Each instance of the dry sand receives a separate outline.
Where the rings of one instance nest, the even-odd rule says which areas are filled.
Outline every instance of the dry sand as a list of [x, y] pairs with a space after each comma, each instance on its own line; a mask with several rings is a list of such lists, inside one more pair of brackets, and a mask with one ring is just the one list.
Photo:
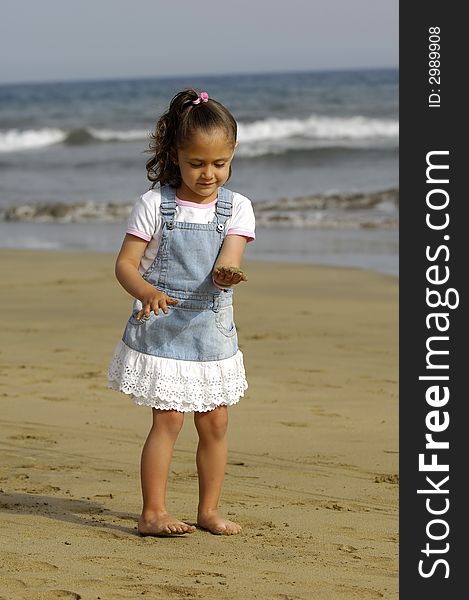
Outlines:
[[[398, 598], [398, 522], [397, 279], [357, 270], [254, 262], [244, 264], [250, 280], [235, 291], [235, 313], [249, 384], [246, 396], [230, 411], [229, 454], [221, 510], [244, 526], [240, 536], [216, 536], [201, 530], [180, 538], [138, 537], [135, 524], [141, 507], [139, 473], [140, 452], [151, 421], [151, 409], [135, 406], [127, 396], [106, 389], [106, 369], [130, 310], [131, 299], [113, 277], [114, 256], [101, 254], [1, 250], [1, 356], [0, 569], [0, 599], [169, 599], [178, 598], [247, 600], [295, 599], [334, 600]], [[193, 523], [197, 508], [196, 433], [189, 413], [176, 445], [168, 491], [170, 511]]]

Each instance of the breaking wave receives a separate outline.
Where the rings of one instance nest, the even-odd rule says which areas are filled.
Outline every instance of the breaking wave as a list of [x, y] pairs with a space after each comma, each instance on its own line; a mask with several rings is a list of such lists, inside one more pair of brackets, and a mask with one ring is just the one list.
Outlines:
[[[238, 127], [240, 146], [238, 152], [238, 156], [258, 156], [271, 153], [285, 152], [290, 150], [340, 145], [366, 147], [392, 143], [396, 144], [399, 133], [398, 121], [393, 119], [374, 119], [361, 116], [345, 117], [329, 117], [313, 115], [305, 119], [286, 119], [270, 118], [249, 123], [239, 122]], [[79, 145], [94, 143], [148, 141], [150, 132], [138, 129], [120, 130], [102, 129], [90, 127], [83, 127], [66, 130], [58, 128], [29, 129], [25, 130], [15, 129], [0, 131], [0, 152], [8, 153], [48, 147], [56, 144]]]

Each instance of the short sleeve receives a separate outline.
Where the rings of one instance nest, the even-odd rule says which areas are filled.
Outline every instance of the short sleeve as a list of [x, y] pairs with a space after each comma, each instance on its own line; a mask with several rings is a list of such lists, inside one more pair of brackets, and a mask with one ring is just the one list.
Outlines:
[[161, 197], [157, 190], [150, 190], [139, 198], [136, 202], [127, 221], [126, 232], [145, 240], [150, 241], [161, 227], [161, 220], [159, 208]]
[[245, 236], [248, 242], [255, 240], [255, 217], [251, 201], [246, 197], [234, 192], [233, 199], [233, 208], [232, 215], [228, 221], [227, 230], [226, 235], [238, 235]]

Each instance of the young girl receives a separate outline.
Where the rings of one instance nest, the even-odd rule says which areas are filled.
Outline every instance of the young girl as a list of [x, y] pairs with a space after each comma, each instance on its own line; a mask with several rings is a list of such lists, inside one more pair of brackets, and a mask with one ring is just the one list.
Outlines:
[[145, 167], [152, 186], [136, 203], [129, 219], [125, 237], [116, 262], [116, 277], [125, 290], [135, 298], [133, 310], [109, 367], [109, 387], [130, 395], [137, 404], [152, 407], [153, 424], [143, 448], [141, 460], [141, 477], [143, 508], [138, 524], [140, 535], [169, 535], [191, 533], [196, 528], [168, 514], [165, 501], [167, 480], [174, 446], [186, 412], [193, 412], [199, 439], [196, 456], [199, 486], [197, 525], [215, 534], [235, 534], [241, 531], [240, 525], [223, 517], [218, 508], [227, 457], [227, 433], [228, 407], [237, 403], [247, 387], [242, 354], [238, 348], [236, 327], [233, 321], [232, 287], [247, 279], [240, 267], [246, 243], [255, 238], [255, 221], [251, 203], [247, 198], [223, 187], [231, 174], [231, 164], [237, 142], [237, 123], [226, 108], [203, 92], [187, 89], [174, 96], [167, 111], [157, 122], [150, 146], [151, 158]]

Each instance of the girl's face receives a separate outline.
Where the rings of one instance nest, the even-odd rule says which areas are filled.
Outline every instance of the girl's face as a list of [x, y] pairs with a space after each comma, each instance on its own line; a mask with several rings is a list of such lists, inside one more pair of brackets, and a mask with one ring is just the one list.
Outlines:
[[218, 190], [228, 179], [230, 166], [236, 145], [231, 142], [223, 130], [215, 130], [209, 133], [201, 132], [194, 133], [186, 145], [177, 151], [177, 163], [181, 172], [182, 183], [177, 191], [178, 197], [184, 200], [202, 203], [208, 203], [217, 198]]

